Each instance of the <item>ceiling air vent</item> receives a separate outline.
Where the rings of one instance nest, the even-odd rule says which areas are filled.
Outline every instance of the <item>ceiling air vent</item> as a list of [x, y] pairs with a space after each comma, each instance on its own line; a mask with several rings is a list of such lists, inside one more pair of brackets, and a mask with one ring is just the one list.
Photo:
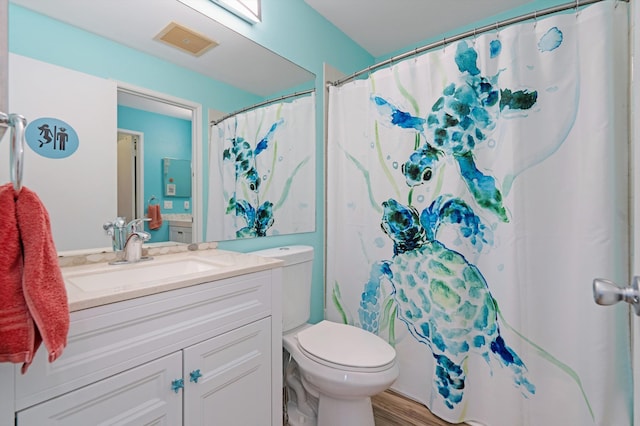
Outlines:
[[174, 22], [172, 22], [164, 28], [153, 40], [157, 40], [195, 56], [200, 56], [208, 50], [218, 45], [218, 43], [181, 25]]

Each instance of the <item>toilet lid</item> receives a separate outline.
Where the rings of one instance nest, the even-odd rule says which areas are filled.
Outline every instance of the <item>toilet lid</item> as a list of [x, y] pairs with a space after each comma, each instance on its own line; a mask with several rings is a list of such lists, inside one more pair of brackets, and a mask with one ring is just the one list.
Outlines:
[[392, 363], [395, 359], [395, 349], [381, 338], [374, 334], [353, 326], [326, 321], [321, 322], [303, 330], [297, 334], [298, 346], [308, 355], [320, 362], [358, 369], [379, 369]]

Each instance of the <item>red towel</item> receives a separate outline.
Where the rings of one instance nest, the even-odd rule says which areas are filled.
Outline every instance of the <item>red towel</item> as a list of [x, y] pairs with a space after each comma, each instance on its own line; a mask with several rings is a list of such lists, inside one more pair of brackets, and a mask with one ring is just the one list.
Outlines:
[[23, 266], [23, 259], [17, 220], [13, 186], [9, 185], [0, 186], [0, 208], [2, 212], [2, 218], [0, 222], [0, 362], [31, 362], [33, 354], [35, 327], [24, 298], [22, 286]]
[[151, 219], [149, 223], [149, 230], [155, 230], [160, 228], [162, 224], [162, 218], [159, 204], [155, 205], [148, 205], [147, 216]]
[[[12, 294], [12, 305], [7, 312], [3, 301], [0, 308], [0, 338], [0, 361], [23, 362], [22, 373], [26, 372], [39, 346], [43, 342], [49, 354], [48, 358], [50, 363], [60, 356], [67, 343], [67, 338], [69, 327], [69, 310], [65, 284], [58, 264], [57, 253], [52, 236], [49, 216], [44, 206], [36, 194], [24, 186], [16, 197], [11, 183], [0, 187], [0, 207], [15, 211], [15, 221], [10, 221], [9, 226], [1, 226], [6, 235], [0, 235], [0, 241], [4, 242], [6, 237], [8, 244], [1, 244], [0, 255], [5, 259], [4, 252], [7, 251], [7, 258], [16, 260], [7, 272], [8, 282], [0, 274], [0, 291]], [[8, 324], [4, 323], [8, 317], [12, 321]], [[18, 246], [14, 245], [18, 235]]]

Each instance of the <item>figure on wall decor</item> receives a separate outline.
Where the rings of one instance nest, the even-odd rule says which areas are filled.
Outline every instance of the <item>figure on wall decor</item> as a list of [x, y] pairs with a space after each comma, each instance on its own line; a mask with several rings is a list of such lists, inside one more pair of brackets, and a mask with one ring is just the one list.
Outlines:
[[311, 94], [288, 102], [280, 102], [257, 108], [229, 117], [211, 127], [210, 144], [210, 171], [206, 240], [215, 241], [258, 237], [315, 231], [315, 95]]
[[60, 159], [68, 157], [75, 153], [79, 146], [79, 139], [75, 130], [67, 123], [59, 119], [47, 117], [41, 117], [30, 122], [25, 131], [25, 139], [30, 148], [35, 152], [44, 157], [54, 159]]

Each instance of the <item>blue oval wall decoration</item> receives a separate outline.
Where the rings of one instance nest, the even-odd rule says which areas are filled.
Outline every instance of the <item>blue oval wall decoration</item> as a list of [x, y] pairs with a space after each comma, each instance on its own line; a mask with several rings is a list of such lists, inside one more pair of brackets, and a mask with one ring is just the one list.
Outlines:
[[46, 158], [59, 159], [69, 157], [78, 149], [79, 143], [79, 139], [75, 130], [67, 123], [59, 119], [47, 117], [43, 117], [32, 121], [27, 125], [25, 133], [25, 139], [30, 148], [37, 153]]

